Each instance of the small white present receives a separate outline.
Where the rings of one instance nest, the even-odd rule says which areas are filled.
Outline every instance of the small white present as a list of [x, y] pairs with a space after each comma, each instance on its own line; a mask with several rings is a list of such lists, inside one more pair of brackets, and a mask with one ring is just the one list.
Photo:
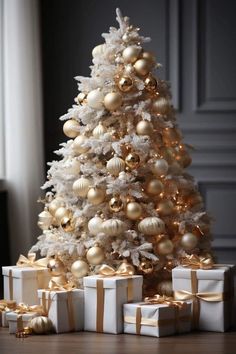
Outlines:
[[187, 263], [191, 266], [190, 262], [195, 269], [179, 266], [172, 270], [173, 287], [175, 299], [180, 300], [191, 300], [192, 304], [192, 327], [199, 330], [222, 332], [226, 331], [231, 326], [231, 318], [233, 294], [233, 274], [234, 266], [230, 265], [215, 265], [210, 269], [196, 269], [197, 265], [197, 262], [201, 262], [197, 256], [189, 256]]
[[4, 300], [0, 300], [0, 327], [7, 327], [9, 326], [8, 322], [6, 318], [6, 314], [9, 312], [13, 311], [16, 307], [16, 301], [10, 300], [9, 301], [2, 299]]
[[183, 302], [178, 302], [168, 299], [160, 301], [162, 297], [159, 297], [159, 302], [157, 299], [155, 304], [155, 298], [149, 303], [147, 302], [126, 304], [123, 306], [124, 314], [124, 333], [159, 337], [161, 337], [181, 333], [186, 333], [191, 331], [191, 303]]
[[134, 275], [132, 276], [107, 276], [95, 275], [93, 276], [84, 277], [85, 305], [85, 330], [90, 331], [109, 333], [113, 333], [115, 334], [123, 332], [123, 303], [142, 301], [142, 289], [143, 277]]
[[21, 313], [11, 312], [7, 312], [6, 317], [7, 322], [8, 320], [9, 328], [9, 333], [12, 334], [19, 332], [17, 331], [22, 331], [24, 328], [28, 326], [31, 319], [39, 315], [37, 312], [32, 312], [20, 314]]
[[52, 322], [56, 333], [70, 332], [75, 331], [82, 331], [84, 328], [84, 291], [80, 289], [66, 290], [47, 290], [41, 289], [37, 291], [40, 302], [48, 316], [48, 317]]

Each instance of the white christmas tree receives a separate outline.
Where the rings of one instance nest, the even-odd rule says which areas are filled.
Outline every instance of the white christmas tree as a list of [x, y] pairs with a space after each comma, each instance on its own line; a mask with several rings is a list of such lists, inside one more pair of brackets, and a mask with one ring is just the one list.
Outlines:
[[39, 216], [39, 226], [43, 231], [32, 251], [40, 251], [43, 256], [54, 257], [51, 267], [57, 276], [65, 270], [66, 276], [80, 284], [83, 276], [96, 272], [102, 263], [114, 266], [126, 260], [130, 271], [145, 275], [145, 291], [149, 294], [156, 292], [169, 294], [171, 287], [171, 269], [187, 255], [192, 254], [203, 256], [210, 252], [210, 235], [209, 218], [203, 208], [202, 200], [192, 177], [184, 171], [191, 162], [187, 147], [182, 141], [182, 137], [177, 125], [168, 85], [165, 81], [154, 77], [153, 71], [161, 65], [156, 63], [154, 55], [143, 48], [143, 44], [151, 40], [139, 35], [139, 29], [129, 24], [129, 17], [122, 17], [119, 8], [117, 12], [118, 29], [111, 27], [108, 34], [101, 34], [106, 42], [95, 47], [92, 52], [93, 62], [91, 69], [91, 77], [77, 77], [80, 92], [75, 100], [76, 104], [60, 119], [65, 121], [63, 128], [65, 135], [69, 138], [56, 153], [63, 159], [49, 163], [48, 180], [42, 188], [52, 190], [46, 193], [44, 210]]

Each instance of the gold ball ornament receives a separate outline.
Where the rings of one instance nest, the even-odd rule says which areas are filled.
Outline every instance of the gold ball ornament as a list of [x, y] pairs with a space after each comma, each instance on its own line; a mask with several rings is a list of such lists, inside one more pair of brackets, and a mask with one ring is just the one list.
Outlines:
[[172, 253], [174, 248], [174, 246], [171, 240], [167, 239], [164, 239], [162, 240], [158, 243], [156, 247], [158, 254], [163, 255], [167, 255]]
[[136, 131], [138, 135], [151, 135], [153, 132], [153, 128], [152, 124], [148, 121], [144, 120], [140, 121], [139, 121], [136, 127]]
[[84, 197], [86, 197], [90, 187], [91, 183], [92, 182], [88, 179], [83, 177], [81, 177], [74, 182], [72, 187], [74, 192], [77, 196]]
[[153, 173], [158, 176], [163, 176], [167, 175], [169, 167], [169, 166], [166, 160], [162, 159], [158, 159], [154, 162], [153, 169]]
[[49, 333], [53, 331], [53, 325], [52, 320], [45, 316], [39, 316], [30, 320], [29, 326], [32, 330], [34, 334], [45, 334]]
[[123, 92], [129, 92], [133, 87], [133, 82], [132, 78], [128, 76], [123, 76], [125, 77], [121, 77], [118, 82], [118, 88]]
[[74, 262], [71, 267], [71, 273], [77, 278], [81, 278], [85, 276], [89, 273], [89, 266], [85, 261], [81, 260], [78, 260]]
[[163, 233], [165, 229], [165, 223], [160, 218], [156, 217], [147, 217], [140, 221], [138, 225], [138, 230], [142, 233], [146, 235], [158, 235]]
[[93, 136], [98, 139], [105, 134], [107, 130], [102, 124], [103, 123], [99, 123], [98, 126], [93, 129]]
[[57, 197], [51, 201], [48, 206], [49, 210], [50, 213], [54, 216], [57, 209], [61, 207], [64, 203], [64, 201], [62, 197]]
[[64, 168], [64, 172], [67, 174], [77, 175], [80, 171], [80, 163], [78, 159], [76, 158], [68, 158], [65, 163]]
[[91, 234], [95, 236], [102, 231], [102, 225], [103, 221], [99, 216], [95, 216], [89, 220], [88, 225], [88, 229]]
[[93, 188], [95, 187], [91, 188], [90, 188], [87, 194], [87, 198], [90, 203], [96, 205], [100, 204], [101, 203], [105, 200], [105, 190], [98, 188]]
[[170, 280], [164, 280], [160, 282], [159, 282], [157, 286], [157, 293], [160, 295], [164, 295], [170, 297], [174, 296], [173, 295], [172, 281]]
[[63, 217], [60, 222], [61, 228], [66, 232], [73, 232], [75, 229], [75, 224], [74, 220], [70, 217]]
[[129, 202], [126, 207], [126, 216], [130, 219], [132, 220], [136, 220], [140, 218], [141, 216], [143, 211], [141, 205], [139, 203], [135, 202]]
[[54, 215], [57, 221], [59, 222], [63, 219], [62, 218], [66, 217], [70, 217], [70, 211], [64, 207], [59, 207], [56, 211]]
[[197, 245], [198, 244], [198, 240], [197, 236], [191, 233], [187, 233], [183, 235], [181, 239], [181, 245], [186, 251], [190, 251], [194, 249]]
[[54, 276], [58, 276], [63, 275], [64, 272], [65, 274], [65, 268], [64, 264], [60, 259], [56, 258], [54, 259], [50, 259], [47, 265], [47, 269], [48, 268], [51, 275]]
[[114, 198], [113, 196], [109, 202], [109, 209], [113, 212], [120, 212], [123, 208], [124, 206], [122, 200], [119, 196], [114, 196]]
[[172, 147], [162, 146], [160, 149], [160, 153], [161, 157], [165, 159], [169, 164], [173, 163], [175, 160], [176, 150]]
[[102, 263], [105, 257], [103, 249], [96, 245], [92, 247], [87, 251], [86, 257], [88, 261], [91, 265], [98, 265]]
[[76, 137], [74, 141], [72, 146], [73, 150], [76, 154], [79, 154], [87, 152], [89, 149], [90, 148], [83, 145], [87, 142], [88, 138], [83, 135], [80, 135]]
[[123, 261], [119, 266], [119, 271], [117, 273], [118, 275], [123, 273], [127, 273], [129, 275], [133, 275], [135, 274], [135, 270], [134, 266], [127, 262], [127, 260], [123, 260]]
[[151, 64], [153, 67], [156, 63], [156, 59], [154, 54], [150, 52], [146, 51], [145, 50], [142, 54], [142, 58], [148, 60]]
[[140, 156], [136, 153], [132, 152], [130, 153], [126, 156], [125, 161], [126, 165], [131, 169], [135, 169], [139, 167], [140, 163]]
[[188, 167], [191, 164], [192, 160], [191, 156], [189, 155], [188, 151], [184, 150], [179, 151], [176, 155], [176, 159], [179, 164], [184, 168]]
[[164, 144], [168, 146], [174, 146], [178, 145], [181, 139], [181, 135], [179, 131], [175, 128], [165, 128], [162, 133], [162, 136]]
[[164, 188], [162, 182], [157, 179], [153, 179], [148, 182], [146, 190], [148, 194], [155, 195], [160, 195], [163, 191]]
[[171, 215], [174, 211], [174, 205], [172, 201], [170, 200], [162, 200], [164, 201], [160, 201], [158, 204], [157, 210], [161, 215], [166, 216]]
[[74, 138], [78, 136], [80, 127], [79, 122], [74, 119], [70, 119], [66, 121], [63, 126], [63, 131], [66, 136], [70, 138]]
[[144, 274], [151, 274], [153, 271], [153, 267], [154, 269], [152, 262], [149, 260], [144, 259], [142, 260], [141, 261], [139, 267], [138, 267], [140, 271]]
[[122, 54], [123, 58], [126, 63], [132, 63], [136, 62], [141, 52], [141, 48], [136, 46], [130, 46], [126, 48], [125, 48]]
[[104, 98], [104, 105], [107, 110], [113, 111], [119, 109], [122, 104], [122, 95], [118, 92], [111, 92], [107, 94], [106, 95]]
[[149, 75], [145, 80], [144, 82], [146, 90], [150, 92], [152, 92], [156, 90], [157, 86], [157, 81], [153, 76]]
[[107, 163], [106, 167], [109, 173], [114, 176], [118, 176], [120, 172], [124, 171], [125, 167], [125, 163], [124, 160], [116, 156], [112, 158], [107, 162]]
[[94, 109], [98, 109], [98, 110], [103, 108], [103, 104], [104, 96], [100, 89], [97, 89], [90, 91], [87, 96], [87, 102], [88, 106]]
[[134, 68], [137, 74], [141, 76], [146, 76], [150, 71], [152, 67], [152, 63], [149, 60], [145, 59], [140, 59], [136, 61], [134, 65]]
[[39, 214], [38, 217], [38, 225], [42, 230], [46, 230], [51, 226], [53, 221], [53, 217], [51, 213], [49, 212], [47, 208], [44, 208], [44, 211]]
[[122, 221], [118, 219], [109, 219], [105, 221], [104, 221], [102, 225], [102, 232], [108, 236], [119, 236], [127, 229], [126, 224]]
[[152, 106], [154, 111], [159, 114], [164, 115], [169, 113], [170, 108], [170, 104], [169, 100], [163, 97], [160, 97], [154, 101]]

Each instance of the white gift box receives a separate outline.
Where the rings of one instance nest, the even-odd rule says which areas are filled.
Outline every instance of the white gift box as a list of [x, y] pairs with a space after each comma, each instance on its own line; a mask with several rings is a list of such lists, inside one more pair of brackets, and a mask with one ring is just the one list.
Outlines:
[[208, 331], [224, 332], [231, 326], [231, 317], [233, 293], [233, 275], [234, 266], [230, 265], [217, 265], [213, 268], [208, 270], [199, 269], [195, 270], [179, 266], [172, 270], [173, 287], [175, 298], [180, 300], [189, 299], [192, 303], [192, 318], [193, 328]]
[[175, 307], [164, 304], [154, 304], [138, 303], [124, 304], [123, 308], [124, 314], [124, 333], [160, 337], [171, 335], [178, 333], [185, 333], [190, 332], [191, 328], [191, 303], [187, 302], [182, 308]]
[[0, 326], [3, 327], [9, 327], [9, 324], [6, 316], [8, 312], [11, 312], [11, 310], [6, 310], [8, 311], [2, 310], [0, 313]]
[[85, 303], [85, 330], [92, 331], [117, 334], [123, 332], [123, 303], [142, 301], [142, 292], [143, 276], [116, 276], [104, 277], [97, 275], [84, 277]]
[[33, 312], [22, 314], [18, 314], [14, 312], [7, 312], [6, 317], [7, 320], [9, 325], [9, 333], [11, 334], [15, 333], [20, 330], [23, 330], [23, 328], [28, 326], [31, 319], [39, 315], [35, 312]]
[[42, 288], [47, 288], [49, 281], [51, 277], [47, 268], [43, 269], [38, 269], [31, 267], [6, 266], [8, 267], [2, 267], [2, 271], [4, 282], [4, 299], [9, 300], [16, 300], [17, 304], [22, 302], [28, 305], [34, 305], [38, 303], [37, 289]]
[[84, 328], [84, 291], [80, 289], [74, 289], [70, 291], [52, 291], [40, 289], [38, 292], [38, 296], [40, 300], [40, 303], [44, 308], [48, 314], [48, 318], [52, 321], [56, 333], [70, 332], [75, 331], [82, 331]]

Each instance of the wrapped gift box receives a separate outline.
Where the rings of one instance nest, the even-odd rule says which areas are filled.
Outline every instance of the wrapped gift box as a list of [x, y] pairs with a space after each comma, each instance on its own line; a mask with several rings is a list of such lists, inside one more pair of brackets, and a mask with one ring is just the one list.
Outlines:
[[9, 301], [2, 299], [4, 300], [0, 300], [0, 327], [7, 327], [9, 326], [8, 322], [6, 318], [6, 314], [9, 312], [13, 311], [16, 307], [16, 301], [8, 300]]
[[82, 331], [84, 328], [84, 291], [80, 289], [74, 289], [70, 291], [52, 291], [40, 289], [38, 291], [38, 295], [41, 304], [47, 313], [49, 318], [52, 322], [54, 326], [56, 333], [70, 332], [75, 331]]
[[126, 304], [123, 306], [124, 314], [124, 333], [160, 337], [171, 335], [178, 333], [185, 333], [190, 332], [191, 328], [191, 302], [186, 302], [182, 308], [180, 307], [169, 306], [165, 304], [154, 304], [138, 303]]
[[183, 300], [187, 299], [192, 301], [192, 322], [193, 328], [208, 331], [224, 332], [231, 326], [231, 316], [233, 297], [233, 276], [234, 266], [228, 265], [216, 265], [211, 269], [196, 269], [196, 270], [179, 266], [173, 269], [172, 273], [174, 294], [176, 299]]
[[2, 267], [2, 272], [4, 280], [4, 299], [9, 300], [16, 300], [17, 304], [23, 302], [28, 305], [34, 305], [38, 303], [37, 289], [42, 288], [47, 288], [50, 278], [49, 272], [47, 268], [43, 269], [38, 269], [31, 267], [8, 266], [6, 267]]
[[142, 301], [142, 290], [143, 276], [116, 276], [104, 277], [97, 275], [84, 277], [85, 303], [85, 330], [90, 331], [102, 332], [115, 334], [123, 332], [123, 303]]
[[7, 312], [6, 317], [7, 322], [8, 320], [9, 328], [9, 333], [12, 334], [17, 332], [18, 331], [23, 330], [23, 328], [28, 326], [31, 319], [38, 316], [38, 313], [34, 312], [25, 313], [23, 314], [19, 314], [15, 312]]

